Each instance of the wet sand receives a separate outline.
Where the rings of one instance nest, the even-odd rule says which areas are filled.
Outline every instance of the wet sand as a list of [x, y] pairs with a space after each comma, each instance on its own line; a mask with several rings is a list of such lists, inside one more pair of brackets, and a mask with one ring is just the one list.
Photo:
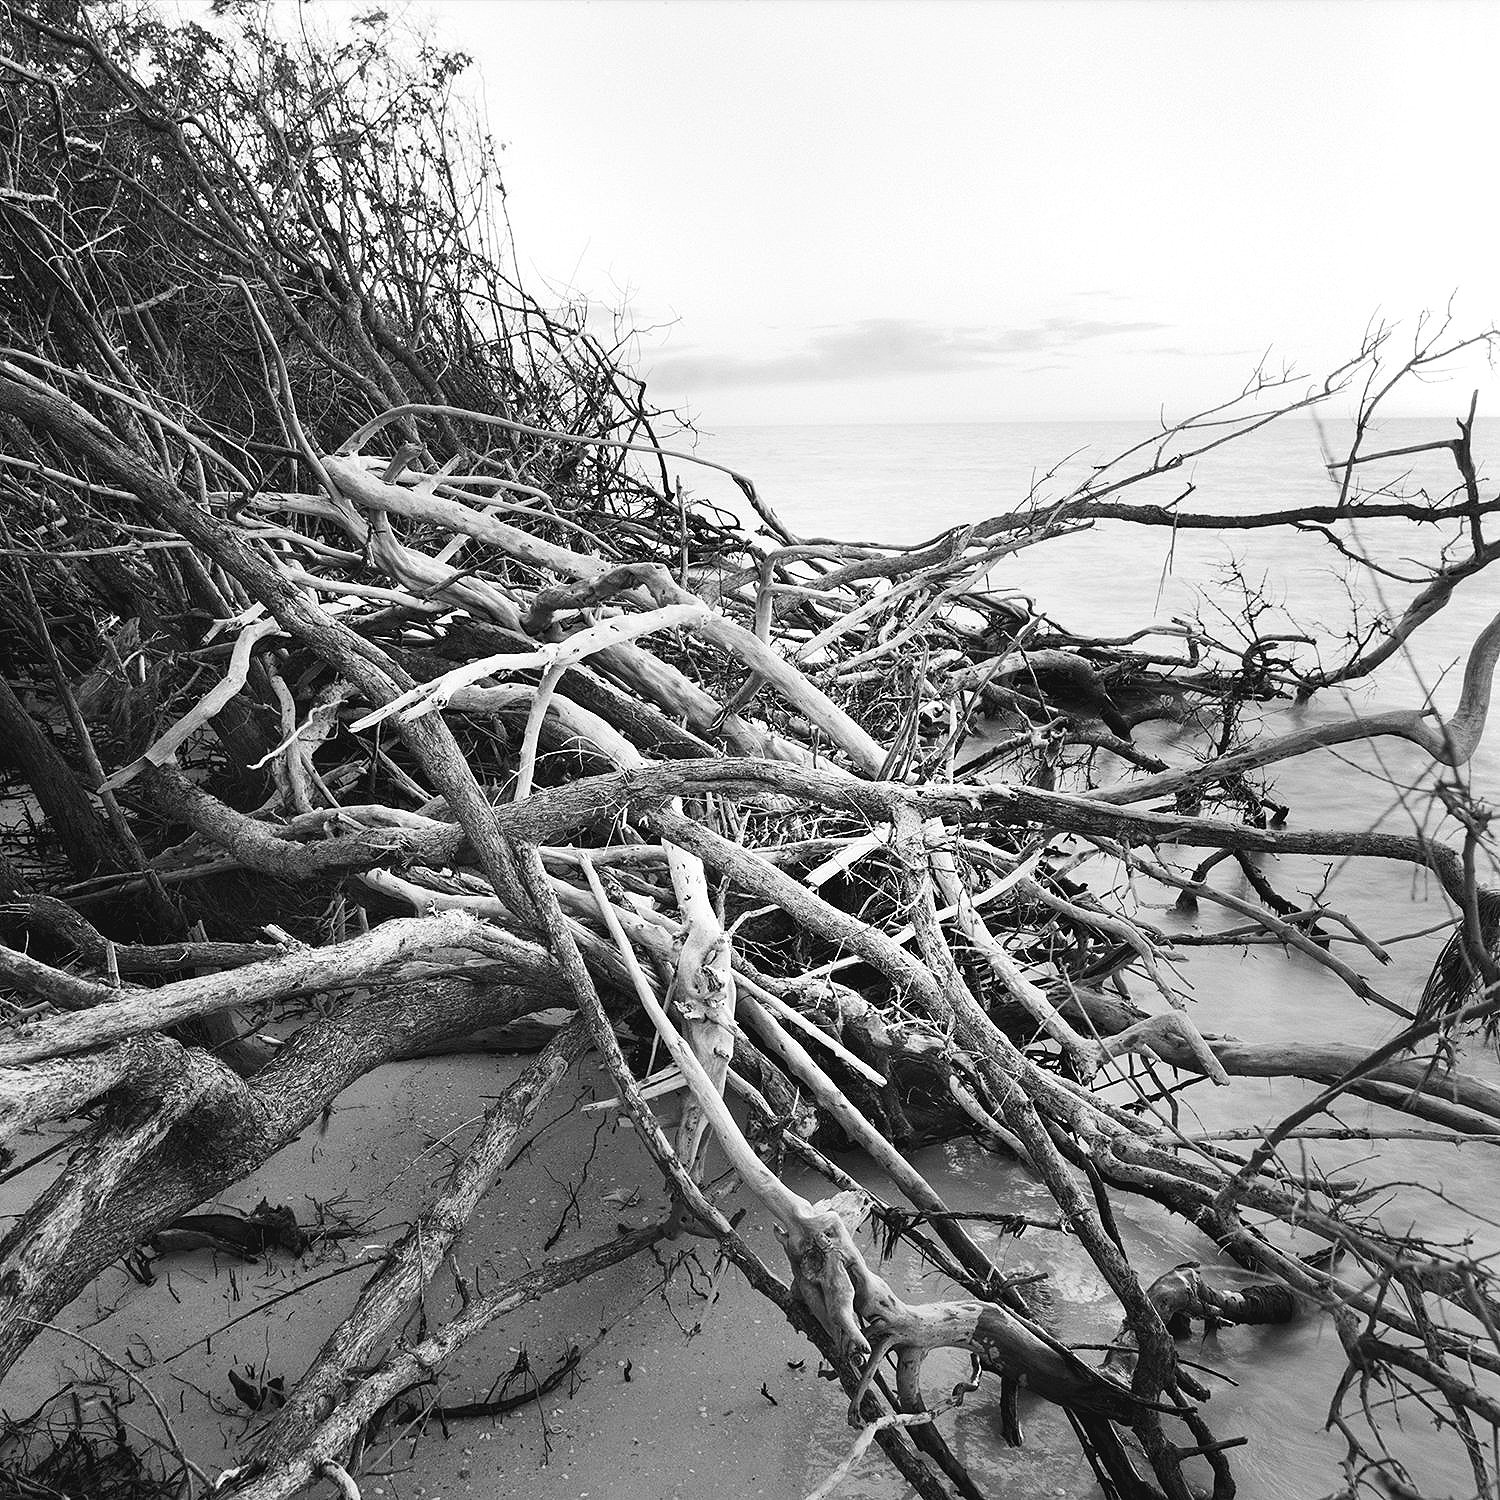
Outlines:
[[[841, 1389], [817, 1376], [818, 1356], [731, 1268], [719, 1268], [708, 1243], [680, 1240], [515, 1312], [470, 1343], [442, 1374], [445, 1403], [481, 1401], [524, 1353], [542, 1376], [576, 1343], [583, 1350], [576, 1379], [505, 1417], [435, 1423], [368, 1453], [359, 1479], [366, 1500], [457, 1500], [466, 1496], [526, 1496], [530, 1500], [708, 1496], [728, 1500], [804, 1495], [839, 1461], [852, 1439]], [[477, 1116], [526, 1063], [524, 1058], [451, 1057], [380, 1068], [343, 1094], [324, 1127], [315, 1126], [220, 1202], [247, 1211], [260, 1197], [292, 1206], [303, 1224], [316, 1220], [316, 1205], [361, 1227], [357, 1237], [294, 1257], [279, 1253], [253, 1265], [202, 1249], [157, 1260], [155, 1285], [142, 1286], [121, 1267], [113, 1267], [59, 1320], [134, 1367], [164, 1406], [187, 1455], [212, 1477], [236, 1459], [262, 1419], [246, 1408], [227, 1379], [231, 1366], [255, 1386], [279, 1376], [289, 1388], [354, 1298], [378, 1259], [435, 1190]], [[464, 1275], [485, 1289], [549, 1257], [566, 1256], [664, 1214], [666, 1197], [645, 1153], [613, 1111], [586, 1116], [576, 1107], [603, 1088], [588, 1064], [556, 1094], [531, 1133], [536, 1139], [481, 1204], [456, 1256]], [[12, 1416], [29, 1411], [71, 1378], [97, 1379], [101, 1361], [75, 1342], [44, 1332], [5, 1384], [4, 1407]], [[884, 1500], [907, 1492], [874, 1450], [838, 1493], [852, 1500]], [[44, 1186], [46, 1166], [6, 1183], [0, 1211], [14, 1215]], [[435, 1324], [459, 1305], [452, 1274], [445, 1269], [430, 1291], [426, 1309]], [[752, 1205], [747, 1230], [779, 1273], [785, 1261]], [[138, 1392], [125, 1415], [145, 1431], [161, 1429]], [[19, 1154], [34, 1155], [47, 1138], [27, 1137]], [[592, 1147], [594, 1157], [580, 1186], [577, 1171]], [[989, 1405], [982, 1395], [964, 1421]]]

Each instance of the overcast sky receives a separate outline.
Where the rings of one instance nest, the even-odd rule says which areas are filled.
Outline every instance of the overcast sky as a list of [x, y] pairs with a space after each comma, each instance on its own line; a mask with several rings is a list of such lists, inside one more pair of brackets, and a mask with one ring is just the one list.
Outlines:
[[[1352, 350], [1373, 314], [1406, 321], [1457, 296], [1460, 323], [1471, 330], [1500, 317], [1500, 196], [1493, 191], [1494, 67], [1500, 56], [1500, 5], [1248, 3], [769, 3], [414, 0], [407, 13], [475, 58], [509, 191], [509, 207], [527, 274], [630, 309], [660, 398], [689, 405], [706, 427], [753, 423], [1145, 416], [1207, 404], [1236, 390], [1264, 352], [1313, 373]], [[1500, 411], [1500, 383], [1483, 371], [1465, 373], [1492, 414]], [[1433, 411], [1453, 406], [1453, 390], [1432, 393]]]

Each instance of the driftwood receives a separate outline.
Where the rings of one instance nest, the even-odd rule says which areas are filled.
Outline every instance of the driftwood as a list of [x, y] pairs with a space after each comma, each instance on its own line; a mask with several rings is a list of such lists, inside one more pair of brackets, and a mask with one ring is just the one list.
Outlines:
[[[363, 1442], [397, 1398], [436, 1381], [462, 1343], [520, 1305], [679, 1235], [703, 1235], [814, 1343], [842, 1380], [855, 1422], [924, 1497], [978, 1493], [923, 1406], [922, 1364], [937, 1347], [967, 1350], [1015, 1443], [1019, 1388], [1066, 1410], [1110, 1495], [1186, 1497], [1185, 1462], [1206, 1458], [1217, 1500], [1233, 1494], [1232, 1464], [1175, 1341], [1191, 1323], [1329, 1317], [1350, 1363], [1333, 1403], [1356, 1488], [1392, 1478], [1374, 1409], [1353, 1396], [1381, 1377], [1440, 1411], [1486, 1493], [1500, 1356], [1491, 1261], [1347, 1211], [1344, 1188], [1283, 1147], [1353, 1133], [1332, 1113], [1345, 1094], [1378, 1102], [1387, 1133], [1444, 1143], [1500, 1140], [1500, 1091], [1460, 1055], [1495, 1019], [1497, 892], [1486, 882], [1486, 814], [1462, 779], [1486, 726], [1500, 616], [1471, 644], [1458, 711], [1444, 721], [1427, 703], [1278, 738], [1244, 731], [1245, 704], [1299, 699], [1370, 673], [1497, 555], [1473, 451], [1474, 413], [1423, 447], [1453, 460], [1452, 492], [1421, 498], [1372, 481], [1370, 421], [1390, 390], [1470, 342], [1427, 327], [1401, 360], [1384, 330], [1321, 386], [1258, 376], [1235, 401], [1162, 430], [1064, 495], [1042, 494], [913, 548], [796, 537], [738, 474], [742, 516], [698, 502], [673, 476], [697, 461], [585, 325], [540, 309], [484, 235], [490, 181], [449, 170], [448, 69], [400, 75], [370, 25], [320, 61], [251, 26], [247, 41], [283, 64], [274, 101], [238, 51], [196, 31], [43, 5], [0, 21], [0, 64], [17, 88], [0, 110], [0, 543], [16, 614], [4, 623], [0, 718], [10, 791], [33, 797], [49, 838], [0, 862], [0, 1134], [67, 1129], [70, 1154], [0, 1244], [0, 1374], [113, 1261], [219, 1233], [195, 1209], [250, 1174], [371, 1068], [560, 1006], [573, 1016], [481, 1118], [443, 1186], [218, 1485], [263, 1500], [328, 1479], [357, 1496]], [[1122, 641], [1063, 631], [1032, 601], [989, 589], [996, 560], [1094, 523], [1204, 529], [1308, 528], [1349, 556], [1356, 522], [1433, 536], [1410, 606], [1384, 628], [1352, 633], [1338, 662], [1298, 631], [1220, 639], [1199, 621], [1153, 625]], [[437, 1328], [405, 1329], [535, 1110], [590, 1050], [672, 1193], [670, 1218], [494, 1287]], [[1082, 880], [1083, 860], [1234, 909], [1239, 942], [1292, 948], [1407, 1024], [1385, 1047], [1203, 1036], [1166, 962], [1191, 952]], [[1121, 1347], [1103, 1362], [1062, 1342], [965, 1226], [970, 1216], [1035, 1227], [1004, 1204], [952, 1205], [903, 1150], [961, 1134], [1010, 1150], [1043, 1185], [1121, 1306]], [[1397, 861], [1433, 873], [1452, 906], [1454, 931], [1416, 1015], [1333, 951], [1331, 932], [1383, 959], [1385, 948], [1328, 900], [1289, 902], [1250, 855]], [[1350, 390], [1360, 412], [1336, 505], [1223, 517], [1135, 498], [1203, 452]], [[1257, 774], [1269, 765], [1380, 734], [1403, 737], [1441, 768], [1447, 831], [1328, 828], [1276, 803]], [[1241, 1076], [1312, 1079], [1318, 1096], [1285, 1120], [1186, 1134], [1157, 1087], [1163, 1068], [1229, 1088]], [[1249, 1291], [1193, 1267], [1144, 1281], [1120, 1244], [1111, 1206], [1132, 1194], [1166, 1206], [1214, 1253], [1255, 1274]], [[870, 1219], [930, 1257], [952, 1294], [912, 1304], [880, 1272]], [[781, 1234], [786, 1280], [740, 1237], [712, 1181], [714, 1153]], [[1170, 766], [1131, 738], [1153, 716], [1202, 725], [1200, 759]], [[867, 1152], [907, 1204], [881, 1204], [829, 1155], [842, 1140]], [[775, 1164], [787, 1149], [830, 1179], [817, 1202], [787, 1186]], [[1217, 859], [1246, 860], [1256, 901], [1214, 887]], [[414, 162], [430, 195], [416, 240], [404, 196]], [[668, 1094], [688, 1101], [670, 1134], [656, 1113]]]

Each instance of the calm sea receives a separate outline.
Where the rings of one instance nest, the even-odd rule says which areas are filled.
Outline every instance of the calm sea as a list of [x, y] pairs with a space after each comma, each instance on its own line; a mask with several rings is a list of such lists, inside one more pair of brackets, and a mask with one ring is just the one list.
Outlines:
[[[1030, 495], [1058, 497], [1136, 445], [1148, 445], [1108, 474], [1113, 480], [1149, 467], [1153, 429], [1145, 422], [1050, 422], [892, 426], [811, 426], [727, 429], [703, 440], [700, 452], [747, 474], [787, 525], [801, 536], [910, 544], [1024, 505]], [[1028, 595], [1064, 626], [1119, 633], [1187, 613], [1211, 622], [1232, 603], [1225, 591], [1237, 571], [1274, 606], [1290, 606], [1264, 623], [1295, 621], [1333, 643], [1352, 622], [1345, 580], [1354, 570], [1327, 542], [1290, 530], [1209, 534], [1101, 523], [1088, 532], [1027, 549], [996, 566], [992, 586]], [[1338, 494], [1326, 464], [1347, 453], [1348, 424], [1289, 419], [1250, 434], [1166, 474], [1128, 489], [1116, 498], [1179, 504], [1185, 510], [1230, 514], [1332, 503]], [[1415, 648], [1415, 668], [1439, 674], [1464, 648], [1500, 590], [1483, 579], [1465, 588]], [[1458, 479], [1449, 454], [1408, 457], [1359, 470], [1369, 483], [1441, 495]], [[1453, 422], [1436, 419], [1385, 421], [1365, 449], [1402, 448], [1455, 436]], [[1412, 537], [1401, 523], [1369, 523], [1353, 536], [1357, 545], [1400, 571]], [[1364, 609], [1399, 608], [1412, 591], [1389, 579], [1360, 581]], [[734, 504], [732, 486], [701, 471], [684, 476], [712, 498]], [[1482, 432], [1477, 448], [1500, 455], [1499, 421]]]
[[[735, 428], [703, 438], [699, 452], [748, 474], [787, 526], [804, 537], [910, 542], [1017, 507], [1033, 492], [1059, 494], [1124, 449], [1153, 436], [1149, 424], [1103, 423]], [[1253, 598], [1261, 631], [1295, 629], [1315, 637], [1325, 659], [1336, 659], [1346, 636], [1380, 610], [1399, 612], [1416, 587], [1393, 576], [1353, 578], [1349, 562], [1317, 534], [1287, 530], [1201, 534], [1103, 523], [1084, 533], [1020, 551], [996, 564], [990, 586], [1025, 596], [1067, 628], [1119, 635], [1177, 618], [1195, 618], [1229, 642], [1246, 599]], [[1322, 1429], [1344, 1358], [1326, 1320], [1313, 1319], [1285, 1330], [1228, 1330], [1191, 1354], [1239, 1383], [1218, 1384], [1208, 1414], [1217, 1434], [1251, 1439], [1233, 1456], [1247, 1500], [1285, 1500], [1337, 1490], [1342, 1445]], [[1305, 959], [1260, 946], [1244, 957], [1230, 949], [1176, 949], [1174, 972], [1203, 1030], [1260, 1040], [1375, 1043], [1392, 1033], [1393, 1017], [1356, 999], [1334, 976]], [[1413, 1004], [1442, 938], [1408, 935], [1443, 919], [1447, 908], [1430, 880], [1397, 866], [1341, 870], [1332, 860], [1268, 860], [1265, 873], [1294, 900], [1332, 887], [1331, 903], [1390, 946], [1387, 966], [1352, 945], [1339, 954], [1397, 1004]], [[1130, 493], [1164, 503], [1192, 488], [1182, 508], [1234, 514], [1332, 502], [1324, 445], [1337, 453], [1348, 432], [1299, 420], [1274, 425]], [[1274, 775], [1296, 827], [1444, 829], [1430, 793], [1433, 775], [1413, 746], [1388, 741], [1309, 756]], [[1319, 1162], [1374, 1184], [1392, 1182], [1385, 1222], [1457, 1239], [1474, 1226], [1464, 1209], [1499, 1218], [1493, 1147], [1400, 1142], [1317, 1144]], [[1268, 733], [1381, 707], [1454, 704], [1467, 645], [1500, 607], [1500, 573], [1468, 582], [1418, 636], [1411, 651], [1355, 690], [1264, 712]], [[955, 1446], [980, 1477], [1013, 1494], [1090, 1494], [1067, 1432], [1044, 1411], [1033, 1414], [1026, 1450], [1000, 1450], [986, 1403], [959, 1412]], [[1108, 1341], [1119, 1313], [1095, 1272], [1070, 1243], [1051, 1236], [996, 1244], [1006, 1264], [1049, 1271], [1062, 1331], [1082, 1343]], [[924, 1162], [956, 1205], [1044, 1209], [1046, 1196], [1026, 1177], [971, 1147], [951, 1147]], [[1184, 1129], [1268, 1124], [1310, 1095], [1310, 1085], [1241, 1079], [1228, 1091], [1198, 1085], [1182, 1095]], [[1148, 1206], [1129, 1213], [1126, 1232], [1136, 1266], [1147, 1279], [1186, 1259], [1214, 1262], [1212, 1246]], [[1469, 1493], [1473, 1482], [1452, 1441], [1435, 1442], [1429, 1421], [1413, 1409], [1397, 1442], [1426, 1493]], [[1395, 574], [1412, 576], [1411, 556], [1430, 557], [1435, 538], [1394, 523], [1370, 524], [1351, 540]], [[1231, 920], [1207, 907], [1194, 917], [1175, 912], [1173, 892], [1137, 886], [1130, 895], [1138, 914], [1169, 934], [1219, 930]], [[1401, 460], [1367, 472], [1370, 483], [1445, 494], [1457, 480], [1450, 456]], [[1374, 445], [1392, 449], [1454, 436], [1452, 422], [1387, 421]], [[1500, 787], [1500, 729], [1493, 729], [1469, 770], [1476, 792], [1493, 800]], [[809, 1473], [821, 1473], [843, 1451], [848, 1435], [834, 1419], [813, 1433]], [[868, 1464], [841, 1494], [895, 1497], [902, 1488]], [[1189, 760], [1192, 746], [1165, 725], [1137, 732], [1167, 759]], [[732, 487], [687, 469], [683, 480], [704, 495], [732, 504]], [[1344, 1123], [1381, 1125], [1379, 1111], [1353, 1103], [1339, 1110]], [[1231, 866], [1213, 876], [1230, 894], [1256, 899]], [[916, 1265], [901, 1266], [915, 1297], [937, 1295]], [[1497, 1077], [1494, 1059], [1477, 1047], [1466, 1064]]]

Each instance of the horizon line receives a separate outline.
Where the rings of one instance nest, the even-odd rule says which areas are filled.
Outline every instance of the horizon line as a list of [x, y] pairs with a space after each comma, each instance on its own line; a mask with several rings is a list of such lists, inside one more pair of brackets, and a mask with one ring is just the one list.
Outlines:
[[[867, 429], [930, 426], [1075, 425], [1094, 423], [1139, 424], [1150, 423], [1165, 434], [1179, 429], [1161, 426], [1159, 415], [1083, 415], [1079, 416], [938, 418], [895, 418], [880, 420], [721, 421], [712, 423], [695, 419], [685, 430], [703, 433], [732, 428], [819, 428], [842, 427]], [[1423, 412], [1392, 412], [1382, 414], [1371, 422], [1372, 427], [1390, 421], [1458, 421], [1454, 415]], [[1273, 420], [1299, 420], [1311, 422], [1316, 415], [1326, 421], [1351, 422], [1353, 413], [1337, 414], [1326, 412], [1288, 412]], [[1482, 413], [1476, 419], [1478, 423], [1500, 421], [1500, 413], [1488, 416]]]

